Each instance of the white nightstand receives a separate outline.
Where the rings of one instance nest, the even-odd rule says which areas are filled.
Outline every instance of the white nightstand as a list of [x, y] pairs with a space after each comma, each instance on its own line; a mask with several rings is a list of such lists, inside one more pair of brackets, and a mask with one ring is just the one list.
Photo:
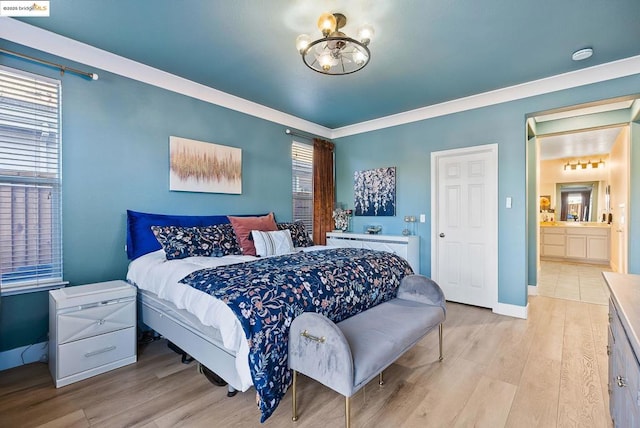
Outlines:
[[129, 364], [136, 362], [136, 287], [120, 280], [57, 289], [49, 292], [49, 368], [57, 388]]

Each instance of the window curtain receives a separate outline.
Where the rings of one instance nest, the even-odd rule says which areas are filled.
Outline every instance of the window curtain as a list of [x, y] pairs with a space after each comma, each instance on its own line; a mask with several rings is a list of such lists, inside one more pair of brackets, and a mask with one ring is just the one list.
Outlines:
[[332, 214], [334, 206], [335, 195], [334, 176], [334, 144], [328, 141], [314, 138], [313, 143], [314, 150], [313, 157], [313, 242], [318, 245], [322, 245], [326, 244], [326, 233], [333, 230], [333, 221]]
[[582, 206], [581, 221], [589, 221], [590, 216], [590, 212], [591, 190], [587, 191], [585, 191], [581, 192], [582, 204]]
[[560, 219], [561, 221], [565, 221], [567, 220], [568, 208], [568, 198], [569, 194], [565, 192], [561, 192], [561, 214]]

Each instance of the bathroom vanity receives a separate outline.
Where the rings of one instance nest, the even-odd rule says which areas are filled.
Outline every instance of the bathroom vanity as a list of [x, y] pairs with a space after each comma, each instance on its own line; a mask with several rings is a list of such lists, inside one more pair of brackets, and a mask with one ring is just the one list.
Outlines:
[[551, 222], [540, 224], [540, 256], [542, 260], [557, 260], [603, 264], [610, 265], [610, 225], [605, 223], [585, 222]]

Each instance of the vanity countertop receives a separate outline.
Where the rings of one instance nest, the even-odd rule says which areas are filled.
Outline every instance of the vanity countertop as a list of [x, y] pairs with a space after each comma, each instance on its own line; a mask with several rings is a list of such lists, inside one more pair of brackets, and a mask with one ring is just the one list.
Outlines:
[[572, 221], [564, 222], [540, 222], [540, 227], [579, 227], [602, 228], [610, 228], [611, 226], [610, 224], [599, 222], [574, 222]]

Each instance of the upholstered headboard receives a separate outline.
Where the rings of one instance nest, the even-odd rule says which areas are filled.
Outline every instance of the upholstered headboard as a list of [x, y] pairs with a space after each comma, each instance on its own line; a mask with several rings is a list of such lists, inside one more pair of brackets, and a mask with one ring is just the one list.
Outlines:
[[127, 255], [131, 261], [145, 254], [161, 249], [161, 246], [155, 237], [150, 226], [165, 226], [172, 225], [189, 227], [198, 226], [206, 226], [229, 223], [227, 215], [196, 216], [184, 215], [172, 215], [145, 213], [127, 210], [127, 237], [126, 241]]

